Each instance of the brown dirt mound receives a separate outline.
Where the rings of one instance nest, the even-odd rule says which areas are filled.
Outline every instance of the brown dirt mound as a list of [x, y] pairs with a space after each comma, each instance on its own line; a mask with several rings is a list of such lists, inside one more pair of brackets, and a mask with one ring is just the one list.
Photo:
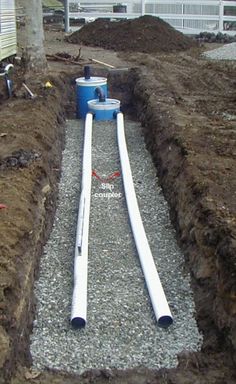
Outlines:
[[179, 32], [170, 26], [169, 24], [157, 17], [149, 16], [143, 16], [133, 20], [110, 21], [105, 19], [97, 19], [95, 22], [87, 24], [81, 29], [75, 32], [67, 38], [68, 42], [93, 46], [97, 46], [117, 51], [125, 51], [151, 53], [160, 51], [165, 52], [186, 50], [196, 45], [195, 41]]

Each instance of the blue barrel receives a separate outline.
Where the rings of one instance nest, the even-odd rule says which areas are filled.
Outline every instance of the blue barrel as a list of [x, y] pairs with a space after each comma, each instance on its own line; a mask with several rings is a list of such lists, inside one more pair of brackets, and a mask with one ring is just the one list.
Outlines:
[[96, 120], [112, 120], [116, 118], [116, 114], [120, 111], [120, 101], [115, 99], [111, 99], [107, 98], [104, 102], [100, 102], [99, 99], [95, 99], [91, 100], [88, 101], [88, 108], [89, 112], [93, 113], [95, 121]]
[[107, 79], [102, 77], [91, 77], [87, 79], [85, 77], [81, 77], [76, 79], [76, 117], [79, 118], [85, 118], [88, 111], [88, 107], [87, 102], [92, 99], [98, 98], [96, 89], [99, 88], [104, 92], [104, 96], [107, 97]]

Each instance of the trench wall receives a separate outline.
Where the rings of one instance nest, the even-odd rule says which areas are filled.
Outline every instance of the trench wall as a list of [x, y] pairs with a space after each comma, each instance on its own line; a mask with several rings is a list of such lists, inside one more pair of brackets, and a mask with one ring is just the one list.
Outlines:
[[174, 114], [172, 108], [174, 101], [170, 95], [159, 88], [159, 82], [150, 72], [148, 75], [137, 70], [130, 71], [131, 97], [134, 103], [135, 114], [142, 123], [146, 144], [153, 157], [159, 179], [170, 208], [170, 215], [177, 232], [178, 241], [185, 254], [186, 266], [190, 269], [196, 305], [198, 326], [204, 335], [203, 351], [214, 352], [227, 351], [234, 360], [236, 346], [235, 319], [236, 308], [235, 297], [235, 256], [236, 247], [234, 230], [211, 204], [212, 199], [209, 193], [209, 189], [203, 178], [198, 166], [193, 160], [191, 155], [193, 143], [188, 144], [184, 137], [183, 131], [178, 119]]
[[[55, 87], [48, 91], [41, 89], [45, 79], [38, 79], [29, 86], [36, 91], [37, 98], [33, 100], [21, 99], [20, 95], [15, 99], [10, 100], [4, 107], [4, 112], [10, 111], [11, 116], [17, 116], [17, 124], [10, 125], [10, 131], [6, 135], [14, 138], [9, 148], [7, 160], [2, 159], [2, 165], [6, 160], [10, 165], [11, 153], [22, 152], [22, 147], [26, 151], [37, 150], [39, 159], [23, 166], [8, 167], [1, 169], [2, 178], [5, 188], [12, 187], [8, 194], [9, 202], [9, 208], [1, 218], [6, 221], [5, 226], [11, 246], [1, 243], [0, 295], [1, 299], [0, 310], [0, 383], [7, 383], [19, 365], [25, 366], [30, 365], [29, 340], [35, 309], [35, 302], [33, 294], [34, 282], [37, 277], [39, 262], [43, 247], [49, 235], [52, 226], [56, 205], [58, 183], [60, 176], [61, 155], [64, 143], [64, 131], [63, 124], [65, 117], [65, 106], [67, 99], [65, 93], [70, 94], [70, 79], [50, 78]], [[6, 276], [3, 267], [3, 262], [7, 262], [9, 270]], [[17, 197], [13, 202], [14, 195], [12, 190], [16, 191]], [[5, 232], [1, 235], [6, 238]], [[5, 124], [3, 118], [1, 124]], [[19, 140], [14, 140], [15, 136]]]

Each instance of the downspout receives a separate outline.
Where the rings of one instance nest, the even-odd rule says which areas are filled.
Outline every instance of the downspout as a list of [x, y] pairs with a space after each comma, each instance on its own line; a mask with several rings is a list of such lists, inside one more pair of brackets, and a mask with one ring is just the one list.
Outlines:
[[3, 76], [5, 78], [5, 82], [9, 98], [12, 97], [13, 91], [13, 82], [10, 78], [9, 75], [14, 67], [12, 64], [7, 64], [4, 68], [4, 70], [1, 74], [0, 72], [0, 76]]
[[172, 324], [173, 320], [160, 280], [152, 255], [148, 242], [144, 228], [139, 210], [134, 187], [127, 149], [124, 130], [124, 123], [123, 114], [119, 112], [117, 115], [117, 128], [118, 144], [121, 164], [123, 181], [125, 192], [130, 221], [134, 238], [139, 256], [146, 283], [149, 293], [156, 319], [159, 326], [165, 328]]
[[92, 160], [92, 127], [93, 115], [89, 112], [86, 116], [85, 123], [84, 146], [83, 153], [82, 180], [82, 185], [80, 199], [76, 236], [75, 254], [74, 263], [74, 284], [72, 300], [71, 321], [72, 326], [76, 328], [84, 327], [86, 325], [87, 317], [87, 286], [88, 264], [88, 246], [89, 224], [91, 193]]

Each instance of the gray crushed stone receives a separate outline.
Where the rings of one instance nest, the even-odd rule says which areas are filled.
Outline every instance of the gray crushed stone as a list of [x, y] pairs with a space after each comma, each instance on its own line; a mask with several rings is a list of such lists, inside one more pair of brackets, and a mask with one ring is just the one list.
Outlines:
[[208, 51], [203, 53], [203, 56], [209, 59], [216, 60], [236, 60], [236, 43], [229, 43], [231, 44], [227, 44], [219, 48]]
[[67, 139], [63, 159], [63, 168], [59, 194], [59, 203], [51, 236], [45, 248], [41, 262], [40, 276], [34, 288], [38, 303], [31, 343], [31, 351], [34, 367], [40, 369], [51, 368], [80, 373], [93, 368], [97, 369], [128, 368], [143, 366], [150, 368], [173, 367], [177, 365], [177, 354], [184, 350], [192, 351], [200, 348], [202, 338], [198, 331], [194, 317], [194, 305], [189, 276], [184, 269], [184, 259], [176, 243], [175, 234], [168, 216], [168, 207], [156, 177], [156, 171], [149, 154], [145, 147], [140, 124], [127, 120], [125, 124], [127, 141], [133, 177], [142, 217], [156, 265], [174, 318], [174, 323], [167, 329], [162, 329], [157, 326], [148, 295], [130, 228], [121, 176], [116, 175], [109, 183], [105, 181], [112, 173], [120, 171], [115, 122], [95, 122], [93, 129], [93, 168], [101, 180], [93, 176], [90, 224], [88, 282], [88, 314], [86, 328], [78, 330], [72, 329], [69, 321], [73, 283], [73, 266], [75, 235], [81, 176], [83, 126], [81, 121], [67, 121]]

